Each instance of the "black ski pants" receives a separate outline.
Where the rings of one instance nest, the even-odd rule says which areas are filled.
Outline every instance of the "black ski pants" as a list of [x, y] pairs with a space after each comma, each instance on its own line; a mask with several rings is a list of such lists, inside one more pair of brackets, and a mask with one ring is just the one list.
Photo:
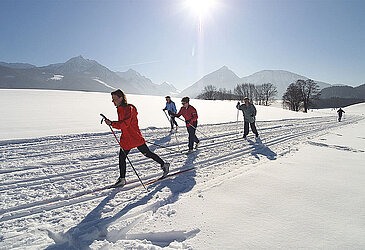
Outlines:
[[[154, 153], [150, 151], [146, 144], [142, 144], [142, 145], [137, 147], [137, 148], [141, 153], [147, 157], [152, 159], [157, 162], [162, 166], [163, 166], [164, 162], [159, 156]], [[121, 148], [120, 150], [119, 157], [119, 162], [120, 176], [121, 178], [125, 178], [126, 172], [126, 158], [130, 150], [125, 150]]]
[[244, 124], [244, 136], [247, 136], [249, 132], [249, 124], [251, 127], [251, 129], [253, 133], [257, 136], [258, 136], [258, 134], [255, 124], [255, 122], [251, 123], [245, 121]]
[[197, 137], [195, 133], [196, 133], [197, 121], [194, 121], [192, 125], [195, 127], [190, 126], [186, 128], [188, 129], [187, 130], [189, 135], [189, 142], [188, 147], [189, 145], [189, 150], [192, 150], [193, 148], [194, 142], [197, 143], [199, 143], [199, 139]]
[[174, 124], [177, 128], [178, 125], [175, 119], [175, 117], [170, 117], [171, 130], [172, 129], [174, 128]]

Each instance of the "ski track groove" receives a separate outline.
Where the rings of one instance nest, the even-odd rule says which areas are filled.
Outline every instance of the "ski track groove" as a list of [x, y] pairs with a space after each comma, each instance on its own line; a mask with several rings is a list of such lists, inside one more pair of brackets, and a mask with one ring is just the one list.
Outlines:
[[[203, 130], [205, 134], [209, 133], [205, 129], [217, 129], [209, 134], [209, 138], [202, 138], [202, 145], [199, 149], [197, 154], [209, 152], [213, 152], [207, 157], [202, 158], [202, 160], [198, 157], [194, 163], [195, 169], [212, 168], [223, 163], [228, 162], [235, 158], [244, 156], [256, 150], [260, 147], [263, 149], [277, 145], [287, 144], [291, 141], [306, 137], [312, 137], [316, 134], [321, 133], [327, 133], [330, 129], [355, 122], [362, 118], [356, 117], [349, 117], [343, 123], [333, 123], [333, 117], [321, 117], [319, 118], [302, 119], [298, 120], [294, 119], [292, 124], [274, 125], [282, 121], [266, 122], [258, 122], [258, 128], [260, 135], [264, 140], [263, 144], [256, 144], [249, 140], [245, 140], [237, 137], [235, 130], [236, 122], [212, 125], [203, 125], [197, 128]], [[90, 190], [80, 191], [64, 196], [59, 196], [51, 197], [47, 200], [40, 200], [26, 203], [7, 208], [0, 209], [0, 213], [3, 214], [0, 218], [0, 222], [21, 218], [30, 215], [59, 208], [102, 198], [106, 195], [110, 194], [111, 190], [107, 190], [100, 188]], [[60, 185], [75, 178], [87, 176], [91, 171], [96, 170], [107, 175], [109, 175], [117, 170], [117, 164], [101, 165], [94, 167], [83, 166], [83, 169], [74, 171], [18, 181], [5, 183], [1, 183], [1, 193], [12, 190], [16, 196], [16, 190], [24, 191], [23, 189], [35, 188], [35, 190], [41, 189], [43, 184], [53, 184], [53, 178], [61, 181]], [[82, 135], [84, 141], [95, 141], [95, 137], [103, 138], [100, 142], [108, 145], [83, 148], [83, 150], [91, 149], [97, 151], [103, 148], [115, 147], [115, 143], [111, 143], [111, 134], [91, 134], [90, 136]], [[138, 166], [151, 161], [139, 155], [137, 151], [130, 154], [133, 158], [132, 161]], [[48, 166], [46, 163], [45, 166], [37, 168], [34, 167], [21, 169], [17, 169], [13, 172], [4, 170], [0, 175], [2, 181], [5, 174], [18, 173], [20, 170], [26, 172], [41, 169]], [[183, 145], [186, 145], [187, 141], [182, 141], [186, 136], [185, 130], [184, 133], [178, 133], [180, 139], [180, 143], [162, 144], [172, 148], [178, 148]], [[128, 191], [140, 186], [136, 179], [132, 179], [121, 191]], [[221, 146], [228, 143], [231, 150], [223, 154], [215, 155], [214, 149], [219, 150]], [[172, 154], [178, 156], [178, 162], [185, 157], [176, 153], [166, 152], [165, 153], [157, 152], [162, 158], [166, 158]], [[70, 136], [66, 140], [66, 145], [71, 142], [71, 148], [75, 141], [80, 142], [78, 136]], [[11, 144], [7, 148], [6, 144], [1, 144], [0, 149], [0, 153], [10, 149], [19, 149]], [[142, 179], [146, 181], [156, 177], [159, 173], [152, 173]], [[33, 142], [26, 146], [19, 147], [23, 150], [32, 145], [31, 147], [39, 147], [39, 145]], [[117, 161], [117, 154], [112, 154], [108, 157], [115, 162]], [[158, 149], [156, 146], [150, 145], [151, 150], [157, 150], [162, 151], [165, 149]], [[47, 140], [40, 140], [44, 146], [51, 149], [47, 144]], [[57, 137], [57, 141], [51, 144], [59, 144], [63, 137]], [[77, 150], [72, 149], [68, 151], [64, 150], [67, 155]], [[169, 134], [170, 142], [174, 141], [173, 136]], [[158, 138], [154, 138], [154, 142], [158, 144]], [[279, 156], [282, 152], [277, 152], [274, 156]], [[146, 139], [149, 133], [144, 132]], [[151, 170], [147, 167], [143, 172]], [[226, 132], [229, 126], [231, 132]], [[14, 157], [9, 160], [15, 160], [18, 158]], [[106, 158], [97, 160], [102, 162]], [[239, 130], [242, 131], [242, 123]], [[45, 155], [52, 155], [51, 152]], [[156, 133], [155, 130], [150, 133]], [[49, 167], [53, 168], [51, 163]], [[92, 151], [88, 154], [92, 155]], [[34, 184], [28, 185], [33, 182]]]
[[[292, 124], [274, 125], [281, 121], [267, 122], [262, 122], [258, 127], [260, 135], [264, 140], [262, 147], [266, 148], [270, 146], [280, 145], [286, 142], [299, 139], [303, 137], [310, 137], [318, 133], [324, 133], [333, 128], [355, 122], [360, 119], [359, 117], [347, 118], [346, 122], [338, 123], [333, 123], [333, 117], [321, 117], [317, 119], [315, 118], [296, 120], [294, 119]], [[209, 138], [202, 138], [201, 141], [206, 143], [202, 143], [198, 153], [219, 149], [220, 145], [225, 145], [228, 141], [229, 145], [237, 148], [217, 156], [213, 153], [208, 157], [194, 162], [195, 169], [211, 168], [217, 165], [248, 154], [258, 148], [254, 143], [238, 138], [235, 130], [236, 122], [212, 125], [202, 125], [198, 129], [204, 130], [204, 134], [207, 134], [206, 128], [212, 128], [218, 130], [209, 133]], [[1, 215], [0, 222], [11, 220], [42, 212], [89, 201], [91, 200], [100, 199], [112, 191], [99, 188], [90, 190], [81, 191], [65, 196], [56, 196], [46, 200], [40, 200], [18, 205], [0, 210]], [[52, 178], [59, 179], [61, 185], [66, 182], [78, 177], [85, 177], [86, 173], [95, 170], [108, 175], [117, 169], [117, 164], [111, 164], [92, 167], [83, 166], [83, 169], [68, 172], [60, 174], [56, 174], [12, 182], [5, 183], [1, 182], [1, 191], [13, 190], [33, 188], [40, 189], [43, 184], [49, 184], [54, 182]], [[99, 137], [103, 139], [100, 143], [106, 142], [107, 145], [101, 146], [96, 144], [95, 147], [78, 147], [84, 150], [101, 150], [104, 148], [115, 147], [115, 144], [109, 142], [112, 139], [110, 134], [93, 134], [88, 137], [84, 135], [82, 142], [89, 141], [95, 141], [95, 137]], [[131, 159], [137, 166], [141, 165], [151, 160], [138, 155], [139, 152], [131, 152], [130, 156], [138, 156]], [[165, 147], [178, 148], [188, 142], [182, 140], [186, 135], [185, 130], [183, 134], [179, 132], [180, 143], [163, 144]], [[128, 183], [121, 191], [125, 192], [140, 186], [135, 179]], [[65, 147], [69, 142], [73, 148], [74, 138], [79, 144], [80, 140], [77, 136], [71, 136], [65, 140]], [[15, 169], [14, 173], [18, 173], [18, 171], [25, 171], [40, 170], [48, 165], [46, 163], [44, 167], [34, 168]], [[12, 149], [19, 149], [11, 144], [7, 148], [6, 144], [0, 146], [0, 152]], [[27, 143], [30, 145], [20, 147], [21, 151], [30, 146], [38, 148], [41, 145], [34, 143]], [[163, 158], [167, 158], [170, 154], [177, 155], [179, 154], [169, 152], [165, 153], [157, 152]], [[145, 181], [159, 176], [157, 172], [142, 179]], [[117, 161], [117, 155], [112, 153], [109, 157], [113, 162]], [[72, 152], [78, 151], [74, 149], [61, 151], [68, 155]], [[0, 173], [0, 177], [6, 174], [13, 173], [6, 170]], [[40, 140], [45, 147], [52, 149], [45, 143], [49, 140]], [[56, 142], [51, 144], [59, 144], [63, 137], [58, 137]], [[151, 145], [150, 147], [154, 152], [158, 147]], [[231, 132], [227, 132], [227, 126], [230, 127]], [[170, 134], [170, 141], [175, 140]], [[44, 155], [52, 155], [51, 151]], [[158, 145], [158, 139], [155, 137], [155, 141]], [[28, 184], [35, 181], [35, 185]], [[98, 160], [103, 162], [106, 158]], [[9, 160], [13, 160], [18, 159], [15, 157]], [[162, 152], [165, 149], [157, 149]], [[277, 156], [282, 154], [278, 151]], [[239, 132], [242, 131], [241, 124]], [[181, 155], [179, 158], [186, 157]], [[292, 132], [295, 127], [295, 133]], [[277, 132], [281, 135], [279, 138]], [[236, 145], [242, 141], [243, 143]]]
[[[26, 180], [20, 179], [22, 180], [0, 183], [0, 192], [8, 189], [1, 186], [8, 186], [13, 188], [13, 185], [18, 184], [18, 187], [22, 187], [29, 186], [29, 182], [36, 182], [35, 185], [46, 183], [53, 181], [51, 178], [55, 178], [59, 177], [59, 179], [67, 181], [73, 178], [78, 177], [82, 177], [86, 169], [81, 169], [68, 172], [64, 172], [61, 174], [50, 174], [42, 177], [30, 178]], [[207, 141], [214, 141], [213, 143], [203, 144], [200, 148], [216, 147], [218, 145], [225, 144], [228, 138], [224, 138], [227, 136], [236, 137], [237, 135], [236, 133], [228, 132], [226, 133], [216, 134], [212, 137], [206, 138], [201, 139], [202, 142]], [[105, 165], [94, 167], [88, 168], [87, 171], [97, 170], [101, 170], [110, 169], [111, 172], [118, 164], [113, 165], [108, 167]], [[139, 163], [145, 163], [150, 160], [143, 157], [132, 161], [138, 164]], [[172, 144], [168, 146], [175, 150], [175, 148], [186, 144], [186, 142], [182, 142], [178, 144]], [[165, 157], [169, 154], [176, 154], [176, 152], [168, 152], [166, 153], [158, 154], [162, 157]], [[140, 153], [138, 152], [131, 152], [129, 156], [137, 155]], [[17, 169], [16, 172], [25, 171], [30, 170], [27, 168], [23, 170]], [[273, 128], [275, 129], [289, 126], [277, 126]], [[267, 132], [261, 132], [261, 135], [265, 137]], [[291, 129], [281, 130], [281, 133], [285, 132]], [[115, 157], [115, 154], [111, 154], [109, 157], [111, 158]], [[233, 138], [232, 140], [239, 140], [242, 138]], [[44, 167], [39, 167], [37, 168], [31, 168], [34, 169], [41, 169]], [[67, 175], [71, 175], [72, 177], [66, 178]], [[152, 145], [151, 148], [152, 149], [157, 147]], [[4, 173], [8, 173], [11, 171], [4, 171]], [[43, 182], [38, 182], [41, 180], [46, 180]], [[221, 139], [219, 142], [214, 140]], [[100, 148], [96, 147], [95, 149], [99, 150]], [[263, 131], [267, 130], [264, 127]], [[300, 129], [297, 126], [296, 129]], [[65, 164], [59, 164], [62, 166]], [[305, 124], [301, 126], [306, 126]], [[276, 132], [275, 131], [270, 132]]]

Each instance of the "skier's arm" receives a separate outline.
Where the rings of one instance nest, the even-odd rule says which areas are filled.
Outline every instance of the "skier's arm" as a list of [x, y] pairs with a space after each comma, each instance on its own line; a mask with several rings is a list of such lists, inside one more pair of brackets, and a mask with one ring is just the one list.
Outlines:
[[177, 112], [177, 110], [174, 102], [172, 102], [172, 112], [175, 113]]
[[255, 117], [257, 113], [257, 111], [254, 105], [252, 105], [253, 109], [252, 116], [254, 116]]
[[132, 119], [132, 116], [131, 111], [126, 114], [119, 114], [118, 121], [113, 121], [111, 124], [112, 127], [116, 129], [121, 129], [129, 127]]
[[241, 109], [240, 102], [238, 102], [236, 106], [236, 108], [240, 110]]
[[183, 107], [182, 107], [179, 112], [178, 114], [177, 112], [177, 114], [170, 111], [168, 113], [173, 116], [176, 117], [180, 117], [182, 114]]
[[198, 116], [197, 112], [195, 108], [191, 107], [192, 108], [191, 119], [189, 120], [193, 121], [197, 121], [198, 117]]

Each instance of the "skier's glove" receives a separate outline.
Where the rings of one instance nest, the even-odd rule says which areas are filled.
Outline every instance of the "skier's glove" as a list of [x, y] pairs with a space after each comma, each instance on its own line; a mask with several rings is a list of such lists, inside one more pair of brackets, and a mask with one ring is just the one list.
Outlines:
[[170, 115], [174, 114], [169, 110], [168, 109], [168, 114]]
[[185, 121], [187, 123], [185, 124], [190, 124], [191, 120], [190, 119]]
[[105, 123], [110, 126], [111, 126], [113, 122], [108, 119], [105, 119]]
[[167, 109], [165, 108], [162, 110], [165, 111]]
[[240, 102], [238, 102], [237, 105], [238, 107], [240, 104]]

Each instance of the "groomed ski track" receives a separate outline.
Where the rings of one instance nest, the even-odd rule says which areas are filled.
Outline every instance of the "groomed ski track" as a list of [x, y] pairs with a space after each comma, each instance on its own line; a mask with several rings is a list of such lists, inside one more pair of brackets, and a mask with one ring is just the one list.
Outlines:
[[[142, 214], [156, 210], [179, 199], [179, 196], [190, 191], [198, 185], [201, 190], [212, 187], [227, 179], [256, 167], [259, 161], [270, 161], [296, 150], [298, 143], [310, 143], [311, 139], [330, 132], [333, 128], [358, 122], [363, 117], [350, 115], [342, 122], [336, 122], [336, 116], [329, 116], [304, 119], [292, 119], [257, 123], [260, 140], [256, 140], [251, 131], [247, 140], [242, 138], [242, 122], [235, 122], [198, 126], [199, 130], [208, 136], [205, 137], [197, 131], [197, 135], [201, 140], [201, 145], [194, 154], [186, 155], [155, 146], [147, 143], [151, 150], [158, 154], [164, 160], [171, 163], [170, 173], [192, 168], [191, 170], [148, 185], [148, 193], [143, 189], [131, 168], [127, 162], [127, 185], [121, 189], [104, 189], [117, 179], [119, 173], [118, 164], [118, 146], [112, 134], [108, 132], [104, 133], [71, 135], [12, 141], [0, 141], [0, 195], [1, 199], [0, 218], [1, 231], [10, 227], [18, 228], [10, 240], [18, 242], [19, 246], [31, 245], [31, 242], [24, 243], [22, 235], [26, 234], [28, 242], [31, 234], [26, 229], [27, 223], [35, 223], [40, 225], [40, 230], [44, 230], [44, 248], [57, 242], [59, 246], [66, 244], [82, 248], [93, 242], [96, 238], [87, 239], [83, 236], [97, 232], [99, 238], [103, 239], [103, 232], [110, 226], [121, 221], [132, 221], [131, 224], [140, 222], [139, 218]], [[180, 127], [177, 133], [169, 133], [167, 128], [150, 128], [141, 131], [146, 140], [179, 151], [187, 148], [187, 135], [186, 128]], [[130, 152], [129, 157], [144, 182], [147, 183], [161, 176], [162, 171], [157, 164], [134, 149]], [[74, 220], [74, 228], [64, 228], [62, 220]], [[59, 221], [57, 228], [42, 229], [41, 225], [54, 225], [53, 221]], [[179, 235], [184, 238], [197, 232]], [[1, 244], [6, 245], [6, 238]]]

